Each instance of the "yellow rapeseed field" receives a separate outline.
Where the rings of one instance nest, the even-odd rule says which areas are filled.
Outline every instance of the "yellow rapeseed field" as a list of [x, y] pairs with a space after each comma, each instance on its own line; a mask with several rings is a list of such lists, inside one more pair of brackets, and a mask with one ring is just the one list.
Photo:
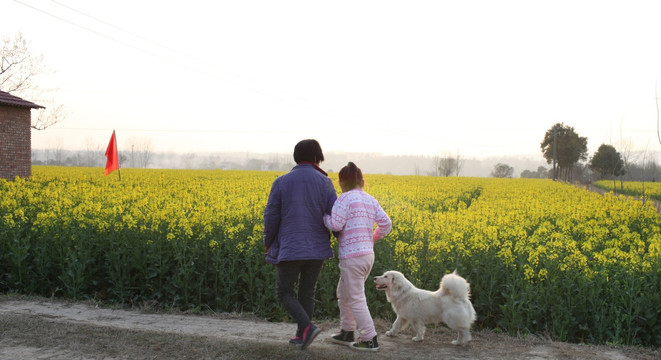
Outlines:
[[[497, 329], [511, 333], [547, 333], [560, 340], [661, 346], [661, 216], [652, 205], [610, 194], [602, 195], [550, 180], [372, 175], [365, 175], [366, 191], [377, 198], [394, 223], [392, 233], [376, 244], [374, 274], [393, 269], [401, 271], [417, 286], [435, 290], [443, 274], [456, 270], [471, 283], [473, 302], [478, 315], [477, 327]], [[0, 180], [0, 290], [127, 303], [153, 302], [168, 307], [252, 312], [276, 320], [287, 320], [275, 297], [273, 266], [265, 263], [262, 241], [263, 212], [272, 181], [283, 173], [247, 171], [122, 169], [121, 182], [114, 173], [105, 177], [101, 168], [34, 167], [32, 179]], [[318, 286], [317, 316], [337, 317], [334, 293], [338, 275], [336, 258], [327, 262]], [[376, 317], [392, 318], [392, 312], [383, 295], [366, 284], [370, 309]], [[339, 190], [337, 174], [329, 174]]]
[[654, 200], [661, 201], [661, 183], [657, 182], [625, 181], [625, 182], [609, 180], [596, 181], [595, 186], [611, 191], [638, 197], [645, 200], [653, 199]]

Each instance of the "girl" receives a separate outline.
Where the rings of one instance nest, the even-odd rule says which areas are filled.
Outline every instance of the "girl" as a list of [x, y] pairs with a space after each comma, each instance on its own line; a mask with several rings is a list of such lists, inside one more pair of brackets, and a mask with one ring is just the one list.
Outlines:
[[[338, 305], [340, 310], [341, 331], [332, 335], [330, 340], [336, 343], [348, 345], [357, 350], [370, 351], [378, 351], [377, 335], [372, 318], [367, 305], [364, 286], [374, 263], [374, 255], [373, 246], [375, 242], [389, 233], [392, 227], [392, 222], [375, 198], [363, 191], [364, 182], [361, 170], [354, 163], [350, 162], [339, 173], [339, 183], [343, 193], [337, 199], [332, 208], [331, 214], [324, 214], [324, 224], [332, 231], [339, 231], [338, 239], [340, 278], [337, 288]], [[354, 342], [354, 333], [357, 329], [359, 337], [358, 341]], [[374, 230], [374, 223], [378, 225]]]

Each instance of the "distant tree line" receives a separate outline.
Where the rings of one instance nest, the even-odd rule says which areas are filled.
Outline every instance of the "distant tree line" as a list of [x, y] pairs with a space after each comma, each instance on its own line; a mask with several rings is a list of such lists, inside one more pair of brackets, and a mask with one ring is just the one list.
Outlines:
[[521, 178], [528, 178], [547, 179], [552, 177], [547, 168], [540, 166], [536, 171], [526, 170], [522, 171], [520, 175]]
[[[641, 153], [636, 154], [631, 151], [630, 144], [621, 144], [621, 151], [617, 150], [613, 145], [601, 144], [597, 151], [588, 159], [587, 144], [587, 138], [579, 136], [574, 128], [558, 122], [547, 131], [540, 145], [542, 153], [548, 164], [552, 164], [551, 169], [541, 166], [535, 171], [527, 169], [520, 173], [520, 178], [537, 178], [544, 179], [548, 178], [562, 181], [588, 183], [599, 180], [609, 179], [622, 181], [647, 181], [656, 182], [659, 176], [659, 167], [654, 159], [648, 160], [646, 152], [642, 153], [642, 162], [636, 162], [640, 157]], [[498, 163], [494, 167], [491, 173], [491, 177], [512, 177], [513, 170], [508, 164]]]
[[[540, 166], [535, 170], [525, 170], [519, 174], [521, 178], [546, 178], [569, 182], [590, 183], [597, 180], [608, 179], [623, 181], [657, 181], [661, 176], [656, 160], [645, 152], [632, 152], [629, 146], [621, 145], [619, 151], [612, 145], [602, 144], [594, 154], [588, 158], [587, 145], [587, 138], [579, 136], [573, 128], [559, 122], [547, 130], [540, 145], [543, 156], [551, 168]], [[263, 155], [242, 153], [244, 157], [219, 153], [213, 154], [196, 154], [155, 153], [151, 141], [131, 138], [119, 152], [120, 166], [126, 168], [219, 169], [290, 171], [294, 164], [290, 154], [271, 154]], [[101, 167], [105, 166], [105, 149], [89, 140], [86, 149], [75, 151], [64, 150], [60, 143], [49, 149], [32, 150], [32, 163], [36, 165], [78, 166]], [[460, 176], [467, 161], [458, 150], [454, 155], [450, 153], [426, 159], [432, 163], [429, 176]], [[513, 177], [514, 169], [511, 165], [499, 161], [493, 168], [489, 175], [493, 177], [509, 178]], [[360, 159], [367, 164], [383, 163], [378, 157], [368, 156]], [[392, 158], [383, 158], [388, 160], [387, 169], [392, 169]], [[422, 175], [420, 168], [415, 166], [415, 175]]]
[[[615, 176], [611, 174], [604, 175], [590, 169], [590, 163], [576, 164], [572, 171], [575, 181], [582, 183], [590, 183], [601, 179], [629, 181], [638, 181], [655, 182], [661, 180], [661, 169], [655, 161], [645, 162], [645, 165], [634, 163], [628, 164], [625, 175], [619, 176]], [[539, 167], [537, 171], [525, 170], [520, 173], [520, 178], [529, 178], [552, 179], [552, 174], [550, 170], [544, 167]]]
[[[541, 166], [534, 170], [525, 170], [519, 174], [521, 178], [548, 178], [559, 181], [589, 183], [593, 181], [607, 179], [618, 179], [622, 181], [656, 181], [658, 176], [657, 171], [658, 166], [654, 160], [646, 161], [644, 155], [642, 163], [637, 163], [629, 144], [621, 144], [620, 152], [612, 145], [602, 144], [592, 157], [588, 157], [587, 138], [579, 135], [574, 128], [563, 123], [556, 123], [545, 133], [540, 146], [543, 157], [551, 167], [548, 169]], [[428, 175], [439, 176], [459, 176], [464, 163], [463, 156], [458, 151], [455, 155], [448, 153], [442, 156], [434, 156], [432, 170]], [[501, 178], [511, 178], [514, 171], [513, 167], [505, 163], [496, 163], [489, 176]]]
[[579, 136], [573, 128], [562, 123], [556, 123], [546, 132], [543, 140], [540, 145], [542, 153], [548, 164], [554, 164], [550, 170], [540, 166], [536, 171], [525, 170], [519, 175], [523, 178], [550, 178], [563, 181], [588, 183], [598, 180], [610, 179], [624, 181], [657, 181], [660, 174], [656, 160], [648, 160], [646, 152], [642, 153], [642, 163], [637, 162], [629, 144], [622, 144], [619, 152], [613, 145], [601, 144], [597, 151], [588, 160], [587, 145], [587, 138]]
[[[192, 153], [181, 154], [177, 153], [156, 153], [149, 148], [138, 150], [133, 147], [128, 151], [119, 151], [118, 155], [121, 168], [159, 168], [182, 169], [214, 169], [237, 170], [256, 170], [289, 171], [294, 165], [293, 161], [280, 155], [271, 155], [265, 159], [247, 157], [239, 161], [235, 158], [231, 158], [218, 154], [210, 154], [204, 155]], [[64, 150], [59, 147], [44, 149], [32, 149], [32, 165], [91, 167], [104, 167], [106, 163], [105, 150], [98, 147], [85, 150]]]

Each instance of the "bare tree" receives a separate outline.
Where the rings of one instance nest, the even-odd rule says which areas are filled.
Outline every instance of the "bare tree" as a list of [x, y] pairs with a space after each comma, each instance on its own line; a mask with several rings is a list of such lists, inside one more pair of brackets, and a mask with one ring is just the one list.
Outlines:
[[34, 80], [38, 75], [53, 72], [43, 65], [43, 55], [33, 56], [28, 49], [28, 43], [19, 32], [13, 39], [7, 36], [2, 38], [2, 48], [0, 48], [0, 90], [20, 97], [46, 107], [45, 109], [36, 109], [37, 115], [32, 117], [31, 127], [37, 130], [43, 130], [63, 120], [66, 116], [63, 105], [59, 105], [48, 95], [55, 90], [45, 90], [36, 85]]
[[270, 155], [268, 160], [266, 164], [267, 169], [277, 171], [287, 171], [291, 168], [293, 164], [289, 155], [279, 153], [275, 153]]
[[457, 166], [456, 159], [453, 157], [448, 157], [450, 156], [441, 159], [441, 163], [439, 168], [439, 172], [444, 176], [447, 177], [454, 173]]
[[44, 165], [49, 165], [49, 161], [50, 151], [49, 147], [46, 147], [46, 149], [44, 149]]
[[458, 178], [460, 172], [464, 165], [465, 161], [459, 150], [457, 150], [456, 157], [456, 163], [455, 174]]
[[432, 171], [431, 175], [434, 176], [439, 176], [440, 159], [441, 159], [439, 155], [435, 155], [432, 159]]
[[647, 145], [643, 153], [643, 162], [642, 167], [643, 171], [642, 178], [642, 194], [643, 192], [642, 198], [643, 206], [646, 202], [648, 197], [645, 190], [645, 171], [646, 165]]
[[633, 147], [633, 142], [631, 139], [627, 140], [622, 140], [622, 126], [620, 129], [620, 154], [623, 162], [624, 172], [620, 178], [621, 192], [623, 189], [624, 174], [629, 174], [629, 179], [631, 179], [630, 168], [631, 164], [637, 161], [637, 156], [634, 156]]
[[86, 140], [85, 160], [84, 162], [85, 166], [91, 167], [98, 166], [103, 166], [101, 158], [104, 154], [100, 145], [91, 138], [89, 136]]
[[37, 130], [43, 130], [62, 121], [66, 118], [67, 114], [63, 104], [57, 104], [53, 98], [49, 98], [46, 91], [40, 90], [32, 94], [25, 97], [34, 100], [30, 100], [44, 107], [36, 110], [36, 116], [32, 117], [32, 122], [31, 127]]
[[434, 169], [437, 176], [443, 176], [448, 177], [454, 173], [458, 173], [458, 162], [460, 159], [458, 154], [456, 159], [452, 154], [447, 153], [446, 155], [442, 156], [435, 156], [433, 160]]
[[656, 182], [657, 166], [655, 158], [656, 158], [656, 155], [652, 155], [652, 159], [649, 163], [648, 161], [648, 167], [651, 173], [652, 174], [648, 174], [648, 176], [651, 176], [652, 182]]
[[14, 39], [6, 36], [2, 40], [3, 45], [0, 54], [1, 58], [0, 67], [0, 89], [6, 92], [11, 93], [27, 89], [33, 88], [32, 80], [37, 75], [45, 70], [43, 63], [43, 55], [35, 57], [31, 56], [27, 48], [27, 42], [23, 39], [22, 34], [18, 33]]
[[152, 159], [154, 151], [152, 142], [150, 139], [146, 138], [139, 139], [135, 137], [133, 137], [128, 140], [128, 142], [131, 147], [131, 162], [136, 162], [138, 167], [144, 168], [148, 167]]
[[183, 167], [186, 169], [192, 169], [194, 160], [196, 158], [196, 154], [191, 152], [189, 153], [183, 154], [181, 157], [183, 163]]
[[55, 146], [53, 152], [54, 157], [55, 165], [63, 165], [67, 154], [66, 149], [65, 151], [63, 145], [63, 141], [61, 138], [57, 138], [55, 142]]

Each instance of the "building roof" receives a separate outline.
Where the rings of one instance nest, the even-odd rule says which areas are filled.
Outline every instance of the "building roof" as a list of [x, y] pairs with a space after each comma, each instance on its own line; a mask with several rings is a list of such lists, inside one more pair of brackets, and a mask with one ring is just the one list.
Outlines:
[[0, 91], [0, 105], [4, 105], [9, 106], [27, 108], [44, 108], [44, 107], [18, 97], [2, 91]]

